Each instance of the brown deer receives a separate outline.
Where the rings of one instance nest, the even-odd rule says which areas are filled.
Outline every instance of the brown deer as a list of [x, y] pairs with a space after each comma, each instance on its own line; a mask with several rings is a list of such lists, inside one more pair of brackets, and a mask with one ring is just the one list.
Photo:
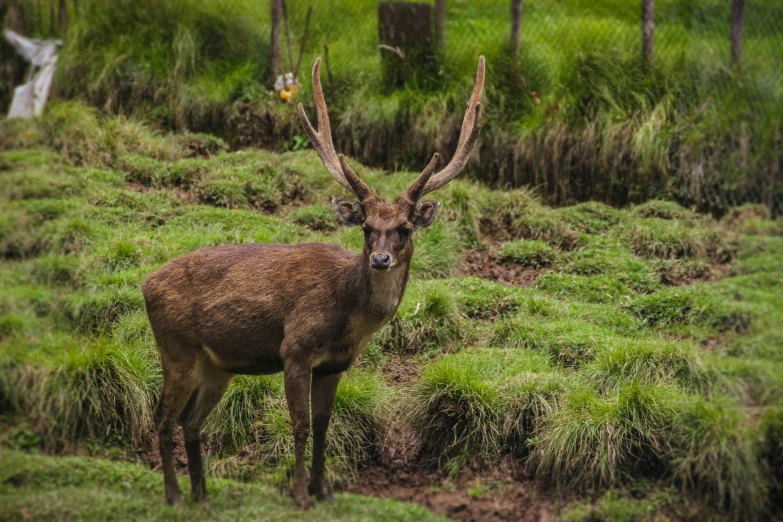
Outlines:
[[[310, 494], [321, 500], [332, 498], [324, 481], [325, 439], [340, 376], [355, 361], [373, 334], [394, 316], [405, 290], [413, 250], [412, 231], [430, 226], [439, 210], [438, 201], [419, 201], [422, 196], [447, 184], [462, 171], [478, 138], [481, 123], [480, 102], [484, 79], [484, 57], [480, 58], [474, 89], [465, 114], [455, 156], [443, 170], [434, 174], [438, 153], [408, 189], [390, 204], [376, 196], [334, 149], [328, 115], [319, 77], [320, 57], [315, 63], [312, 76], [319, 131], [314, 130], [301, 104], [297, 107], [303, 126], [325, 166], [334, 179], [359, 199], [335, 199], [332, 203], [340, 221], [348, 226], [361, 226], [366, 237], [361, 255], [328, 244], [308, 243], [295, 245], [247, 244], [201, 249], [172, 261], [149, 276], [142, 286], [147, 311], [161, 356], [163, 388], [155, 413], [167, 501], [176, 505], [183, 502], [173, 463], [173, 430], [177, 421], [182, 425], [194, 501], [208, 500], [200, 447], [200, 431], [207, 416], [221, 399], [234, 375], [284, 373], [284, 386], [295, 439], [295, 469], [292, 492], [296, 504], [305, 509], [312, 505]], [[305, 450], [311, 424], [312, 405], [313, 453], [310, 480], [306, 485]]]

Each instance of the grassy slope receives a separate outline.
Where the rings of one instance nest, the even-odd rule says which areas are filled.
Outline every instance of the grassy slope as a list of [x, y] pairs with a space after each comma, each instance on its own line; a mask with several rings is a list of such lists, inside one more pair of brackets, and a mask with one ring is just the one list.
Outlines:
[[[3, 520], [84, 520], [176, 520], [189, 521], [250, 520], [387, 521], [410, 520], [414, 521], [443, 520], [416, 505], [349, 494], [338, 495], [334, 503], [320, 503], [312, 510], [304, 513], [271, 487], [258, 483], [250, 484], [218, 479], [211, 480], [211, 505], [205, 508], [199, 505], [188, 505], [183, 509], [175, 509], [164, 504], [159, 495], [160, 475], [137, 465], [74, 457], [53, 458], [0, 449], [0, 510]], [[182, 478], [183, 489], [188, 479]]]
[[[508, 45], [508, 0], [448, 2], [447, 42], [436, 67], [424, 72], [403, 89], [391, 92], [382, 76], [377, 40], [376, 4], [375, 0], [323, 0], [316, 5], [305, 55], [301, 102], [312, 105], [307, 71], [325, 42], [329, 44], [333, 82], [327, 93], [339, 149], [371, 165], [419, 169], [436, 149], [446, 154], [455, 147], [462, 109], [472, 84], [477, 55], [486, 54], [488, 65], [481, 163], [469, 164], [469, 170], [485, 179], [540, 188], [551, 201], [562, 203], [591, 199], [624, 203], [665, 194], [721, 212], [732, 201], [780, 202], [781, 96], [779, 22], [783, 17], [780, 5], [771, 2], [746, 5], [743, 69], [731, 67], [727, 24], [731, 4], [721, 0], [691, 2], [660, 0], [656, 6], [656, 60], [648, 71], [640, 65], [639, 7], [634, 2], [573, 0], [536, 2], [525, 7], [520, 62], [510, 63]], [[269, 8], [253, 0], [235, 0], [218, 4], [197, 0], [91, 1], [74, 20], [65, 41], [55, 86], [62, 96], [89, 100], [94, 106], [147, 117], [167, 127], [214, 132], [234, 143], [293, 149], [305, 142], [291, 105], [283, 104], [263, 84], [269, 57]], [[295, 3], [289, 6], [295, 41], [303, 28], [307, 3]]]
[[[783, 427], [783, 325], [778, 311], [783, 307], [783, 226], [759, 207], [738, 208], [720, 222], [667, 202], [655, 201], [623, 211], [592, 203], [554, 210], [541, 205], [528, 191], [493, 192], [462, 179], [437, 194], [444, 212], [432, 228], [418, 235], [412, 282], [396, 319], [376, 336], [361, 364], [341, 382], [331, 436], [332, 480], [346, 480], [354, 465], [399, 449], [384, 433], [396, 422], [422, 441], [424, 455], [457, 471], [466, 460], [515, 455], [540, 482], [578, 492], [586, 501], [566, 512], [570, 518], [621, 508], [635, 512], [663, 503], [705, 505], [726, 516], [760, 517], [781, 497], [779, 464]], [[4, 122], [0, 134], [9, 150], [0, 153], [0, 254], [0, 405], [10, 415], [2, 439], [7, 446], [55, 451], [79, 441], [103, 456], [133, 455], [150, 425], [150, 407], [161, 384], [157, 356], [138, 290], [142, 277], [171, 258], [199, 247], [226, 243], [325, 240], [358, 250], [362, 234], [336, 226], [327, 201], [342, 190], [325, 172], [314, 153], [223, 152], [223, 143], [202, 135], [156, 135], [143, 125], [122, 119], [103, 120], [77, 104], [54, 105], [46, 118], [35, 122]], [[211, 474], [280, 485], [287, 483], [291, 440], [280, 377], [238, 378], [209, 423]], [[549, 270], [530, 288], [513, 288], [474, 278], [452, 278], [463, 249], [487, 249], [498, 241], [504, 244], [499, 255], [521, 265]], [[402, 390], [384, 379], [389, 361], [408, 356], [423, 368], [420, 380]], [[400, 192], [413, 175], [391, 175], [357, 166], [359, 174], [384, 196]], [[731, 277], [716, 282], [673, 287], [670, 283], [702, 277], [731, 263]], [[39, 506], [38, 479], [25, 482], [22, 506]], [[10, 453], [29, 471], [62, 464]], [[130, 508], [154, 516], [146, 500]], [[591, 491], [608, 491], [594, 506]], [[68, 490], [52, 501], [67, 503]]]

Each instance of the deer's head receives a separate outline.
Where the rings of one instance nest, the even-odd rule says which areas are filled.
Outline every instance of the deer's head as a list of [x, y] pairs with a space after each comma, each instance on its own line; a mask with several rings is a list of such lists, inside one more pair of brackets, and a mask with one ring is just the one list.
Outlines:
[[374, 270], [387, 270], [410, 260], [413, 250], [412, 235], [415, 230], [428, 227], [435, 221], [440, 205], [436, 200], [421, 200], [423, 196], [443, 186], [455, 178], [463, 169], [478, 138], [481, 125], [480, 101], [483, 87], [485, 66], [483, 55], [479, 60], [478, 70], [473, 92], [464, 117], [457, 149], [449, 164], [439, 172], [435, 173], [439, 157], [437, 153], [421, 173], [402, 194], [389, 203], [373, 194], [369, 187], [353, 171], [342, 154], [338, 157], [334, 149], [327, 110], [320, 81], [320, 57], [314, 64], [312, 75], [319, 131], [315, 130], [307, 117], [302, 104], [297, 107], [305, 130], [327, 169], [335, 180], [355, 195], [356, 199], [334, 198], [333, 205], [339, 219], [346, 226], [361, 226], [365, 236], [364, 252]]

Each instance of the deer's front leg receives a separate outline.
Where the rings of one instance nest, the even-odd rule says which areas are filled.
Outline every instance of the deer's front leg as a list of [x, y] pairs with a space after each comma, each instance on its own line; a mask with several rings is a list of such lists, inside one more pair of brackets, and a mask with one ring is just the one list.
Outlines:
[[306, 509], [312, 507], [312, 501], [308, 493], [306, 485], [305, 452], [310, 429], [310, 392], [311, 370], [309, 364], [303, 364], [295, 359], [287, 359], [284, 364], [284, 385], [290, 415], [292, 420], [295, 445], [295, 468], [292, 492], [293, 498], [297, 506]]
[[310, 493], [320, 500], [332, 501], [332, 496], [324, 480], [326, 435], [333, 409], [336, 392], [341, 374], [320, 374], [314, 373], [312, 380], [312, 389], [311, 393], [312, 401], [313, 427], [313, 455], [310, 482], [308, 488]]

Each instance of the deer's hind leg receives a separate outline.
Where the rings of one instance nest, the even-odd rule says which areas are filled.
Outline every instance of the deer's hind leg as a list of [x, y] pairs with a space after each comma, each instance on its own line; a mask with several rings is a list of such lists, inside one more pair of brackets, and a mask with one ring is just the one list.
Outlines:
[[233, 378], [233, 374], [228, 373], [216, 367], [205, 357], [200, 357], [196, 369], [198, 384], [181, 416], [181, 420], [191, 482], [191, 489], [193, 501], [204, 502], [208, 501], [201, 450], [201, 430], [206, 419], [209, 414], [219, 402]]
[[324, 480], [326, 436], [333, 410], [336, 393], [341, 373], [329, 374], [313, 373], [311, 389], [313, 448], [312, 466], [308, 488], [310, 494], [314, 495], [317, 499], [331, 501], [332, 495]]
[[155, 411], [154, 418], [159, 440], [159, 449], [164, 479], [166, 500], [169, 504], [182, 505], [182, 495], [177, 480], [173, 456], [173, 433], [180, 415], [192, 396], [197, 387], [198, 383], [195, 373], [196, 365], [196, 358], [198, 347], [173, 342], [167, 339], [163, 343], [159, 338], [158, 342], [163, 370], [163, 388]]
[[290, 415], [292, 421], [295, 446], [295, 468], [293, 480], [292, 493], [295, 503], [301, 508], [307, 509], [312, 506], [306, 483], [305, 454], [306, 446], [310, 431], [310, 398], [311, 370], [309, 365], [292, 358], [284, 361], [284, 387]]

